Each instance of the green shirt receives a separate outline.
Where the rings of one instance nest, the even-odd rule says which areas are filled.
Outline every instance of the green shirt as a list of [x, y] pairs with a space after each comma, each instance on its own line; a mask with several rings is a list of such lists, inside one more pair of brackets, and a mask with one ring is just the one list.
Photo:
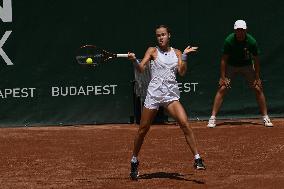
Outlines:
[[247, 38], [243, 41], [237, 41], [236, 36], [235, 38], [235, 33], [231, 33], [225, 40], [223, 50], [223, 54], [229, 55], [227, 63], [232, 66], [244, 66], [248, 65], [253, 64], [253, 62], [252, 55], [256, 57], [259, 53], [259, 49], [258, 49], [256, 40], [249, 34], [247, 32], [246, 37]]

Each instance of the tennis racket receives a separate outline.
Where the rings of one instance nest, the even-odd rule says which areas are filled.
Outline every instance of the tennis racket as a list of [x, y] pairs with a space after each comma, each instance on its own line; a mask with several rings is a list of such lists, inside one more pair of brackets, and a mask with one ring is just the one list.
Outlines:
[[94, 45], [83, 45], [85, 46], [81, 46], [78, 51], [76, 57], [77, 62], [80, 64], [84, 65], [88, 65], [95, 66], [99, 64], [104, 63], [112, 59], [119, 58], [127, 58], [128, 56], [128, 54], [117, 54], [109, 52], [105, 50]]

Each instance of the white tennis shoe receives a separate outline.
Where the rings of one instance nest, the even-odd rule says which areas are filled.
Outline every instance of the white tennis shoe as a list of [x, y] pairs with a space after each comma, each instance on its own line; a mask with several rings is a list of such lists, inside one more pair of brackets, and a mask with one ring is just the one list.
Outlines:
[[263, 120], [264, 126], [269, 127], [273, 127], [273, 124], [268, 116], [263, 116]]
[[216, 127], [216, 117], [212, 116], [211, 116], [208, 122], [208, 123], [207, 127], [212, 128]]

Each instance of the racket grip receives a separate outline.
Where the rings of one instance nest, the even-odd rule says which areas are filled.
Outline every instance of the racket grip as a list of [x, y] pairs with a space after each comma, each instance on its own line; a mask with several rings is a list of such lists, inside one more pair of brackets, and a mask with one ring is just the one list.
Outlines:
[[117, 54], [117, 57], [120, 58], [128, 58], [128, 54]]

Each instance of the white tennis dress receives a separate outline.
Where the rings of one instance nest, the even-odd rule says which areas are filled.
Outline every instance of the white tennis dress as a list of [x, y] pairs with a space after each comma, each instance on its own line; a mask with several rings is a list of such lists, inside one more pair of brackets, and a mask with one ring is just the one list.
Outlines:
[[177, 81], [176, 80], [177, 67], [178, 63], [178, 59], [175, 52], [173, 48], [168, 52], [164, 52], [160, 50], [157, 46], [157, 56], [156, 60], [150, 62], [151, 74], [151, 80], [148, 86], [147, 95], [144, 104], [145, 107], [149, 109], [159, 109], [160, 106], [167, 106], [171, 101], [179, 100], [180, 94]]

